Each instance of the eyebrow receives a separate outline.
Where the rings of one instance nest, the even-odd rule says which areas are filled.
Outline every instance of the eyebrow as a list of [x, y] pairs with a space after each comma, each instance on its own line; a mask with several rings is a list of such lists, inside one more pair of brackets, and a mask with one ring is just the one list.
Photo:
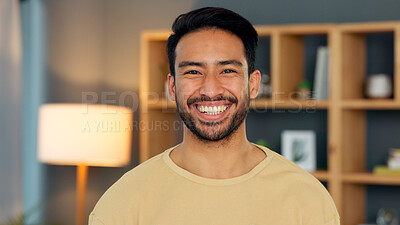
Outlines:
[[[205, 64], [200, 62], [190, 61], [183, 61], [178, 64], [179, 69], [180, 68], [188, 66], [194, 66], [205, 67]], [[225, 60], [223, 61], [218, 61], [217, 64], [220, 65], [228, 65], [232, 64], [237, 66], [241, 66], [243, 65], [240, 61], [236, 60]]]
[[179, 68], [189, 66], [198, 66], [203, 67], [206, 65], [203, 63], [191, 61], [182, 61], [184, 62], [180, 62], [178, 66]]
[[240, 61], [234, 60], [224, 60], [226, 61], [221, 61], [217, 63], [220, 65], [228, 65], [232, 64], [237, 66], [241, 66], [243, 65]]

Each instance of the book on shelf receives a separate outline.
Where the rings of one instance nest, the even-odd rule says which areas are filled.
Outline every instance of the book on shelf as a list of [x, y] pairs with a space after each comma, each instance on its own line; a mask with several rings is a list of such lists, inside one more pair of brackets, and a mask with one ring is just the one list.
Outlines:
[[400, 176], [400, 170], [396, 170], [390, 169], [386, 166], [380, 165], [376, 166], [375, 166], [373, 170], [373, 173], [377, 175], [387, 175], [396, 176]]
[[315, 71], [313, 89], [313, 95], [312, 97], [317, 100], [321, 100], [328, 99], [329, 87], [329, 51], [328, 47], [324, 46], [319, 46], [317, 50], [317, 53]]

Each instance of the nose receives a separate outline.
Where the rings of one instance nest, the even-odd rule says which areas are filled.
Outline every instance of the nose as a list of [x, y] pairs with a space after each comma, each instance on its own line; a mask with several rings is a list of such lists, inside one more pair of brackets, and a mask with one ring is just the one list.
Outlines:
[[209, 74], [204, 77], [201, 88], [200, 89], [200, 94], [203, 95], [207, 96], [211, 98], [218, 96], [223, 94], [223, 89], [221, 81], [214, 75], [210, 74]]

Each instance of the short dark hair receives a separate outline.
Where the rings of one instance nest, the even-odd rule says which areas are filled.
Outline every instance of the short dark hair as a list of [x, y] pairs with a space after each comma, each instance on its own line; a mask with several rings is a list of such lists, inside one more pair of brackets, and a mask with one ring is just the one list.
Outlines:
[[210, 29], [215, 28], [230, 32], [239, 37], [242, 41], [245, 49], [245, 53], [248, 66], [248, 72], [249, 74], [255, 70], [255, 52], [258, 40], [258, 34], [250, 22], [238, 14], [230, 10], [216, 7], [204, 7], [181, 15], [177, 17], [172, 26], [173, 34], [170, 35], [167, 42], [167, 51], [169, 62], [170, 72], [172, 76], [175, 76], [175, 61], [176, 57], [175, 50], [178, 43], [182, 37], [186, 34], [203, 29]]

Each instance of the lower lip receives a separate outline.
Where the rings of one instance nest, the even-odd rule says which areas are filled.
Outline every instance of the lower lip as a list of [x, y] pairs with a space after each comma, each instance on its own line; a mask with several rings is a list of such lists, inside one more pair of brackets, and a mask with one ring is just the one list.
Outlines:
[[231, 105], [229, 105], [227, 109], [223, 112], [219, 114], [214, 115], [210, 115], [203, 113], [200, 112], [194, 104], [193, 106], [195, 110], [200, 116], [202, 118], [205, 120], [219, 120], [223, 118], [226, 114], [229, 109], [230, 109]]

